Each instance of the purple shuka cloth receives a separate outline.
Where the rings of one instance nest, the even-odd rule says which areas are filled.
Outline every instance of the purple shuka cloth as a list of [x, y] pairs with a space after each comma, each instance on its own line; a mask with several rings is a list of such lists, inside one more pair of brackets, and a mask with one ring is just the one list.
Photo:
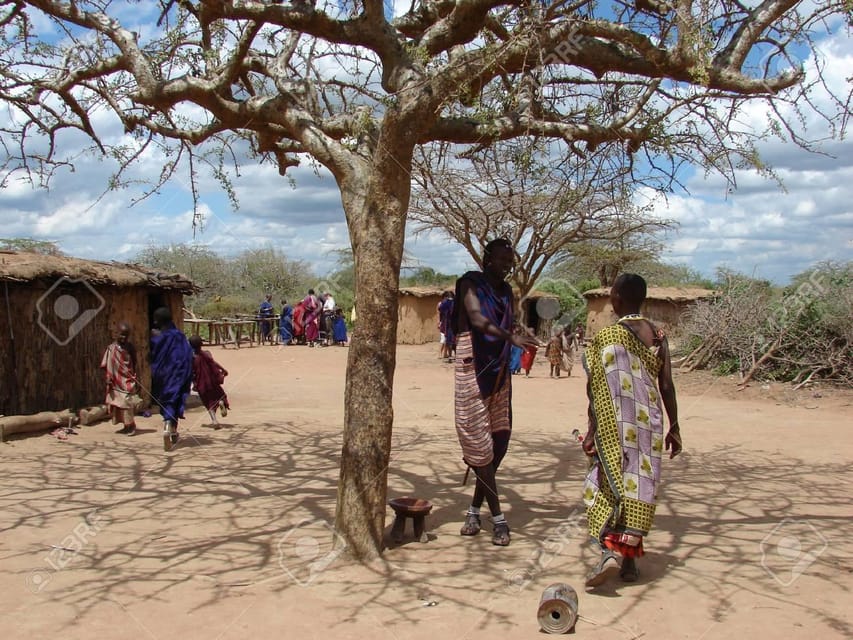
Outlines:
[[160, 407], [160, 412], [164, 420], [176, 421], [184, 416], [185, 401], [191, 387], [192, 373], [193, 351], [184, 333], [176, 328], [174, 324], [170, 324], [163, 328], [160, 334], [151, 337], [151, 355], [152, 394], [155, 401]]
[[440, 303], [438, 308], [439, 314], [439, 326], [440, 332], [445, 334], [447, 344], [453, 345], [455, 340], [455, 336], [452, 319], [453, 317], [455, 304], [453, 299], [447, 298]]
[[[470, 271], [457, 280], [455, 300], [453, 311], [453, 320], [450, 324], [453, 333], [458, 335], [459, 314], [464, 312], [464, 301], [461, 291], [461, 285], [466, 279], [472, 282], [480, 304], [482, 314], [493, 323], [508, 332], [512, 330], [513, 318], [513, 299], [511, 287], [508, 283], [502, 282], [496, 291], [482, 272]], [[471, 328], [471, 332], [477, 381], [483, 398], [489, 397], [505, 384], [509, 384], [510, 378], [507, 372], [511, 343], [500, 338], [484, 334]]]

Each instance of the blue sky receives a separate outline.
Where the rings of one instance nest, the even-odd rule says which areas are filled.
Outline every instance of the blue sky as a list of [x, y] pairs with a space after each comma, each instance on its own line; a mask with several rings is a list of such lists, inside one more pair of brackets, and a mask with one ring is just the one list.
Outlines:
[[[94, 156], [79, 157], [74, 172], [61, 171], [54, 176], [50, 191], [36, 190], [14, 177], [0, 193], [0, 237], [29, 237], [57, 242], [67, 254], [94, 259], [130, 260], [147, 246], [180, 242], [203, 244], [222, 254], [234, 254], [246, 248], [269, 245], [281, 248], [289, 257], [308, 261], [320, 276], [336, 266], [333, 250], [349, 245], [338, 189], [331, 175], [322, 169], [318, 173], [307, 163], [291, 171], [291, 180], [280, 177], [273, 166], [244, 165], [234, 183], [241, 208], [235, 212], [212, 177], [201, 176], [201, 209], [204, 214], [203, 230], [192, 230], [192, 200], [186, 180], [177, 179], [155, 197], [130, 206], [138, 191], [126, 190], [102, 194], [111, 169], [108, 162]], [[760, 146], [761, 155], [783, 181], [785, 189], [748, 171], [738, 171], [738, 191], [730, 192], [721, 178], [696, 172], [686, 180], [689, 193], [678, 193], [655, 201], [654, 213], [680, 222], [678, 230], [668, 234], [665, 260], [687, 264], [710, 276], [721, 265], [781, 283], [820, 260], [853, 260], [853, 142], [826, 140], [821, 154], [804, 151], [792, 144], [774, 140]], [[474, 265], [463, 249], [436, 233], [415, 237], [410, 227], [406, 250], [415, 263], [447, 273], [460, 273]], [[853, 68], [853, 46], [849, 38], [840, 35], [821, 44], [830, 84], [841, 94], [849, 92], [849, 70]], [[744, 112], [743, 127], [766, 125], [767, 106], [757, 103]], [[137, 170], [143, 175], [156, 175], [162, 167], [162, 159], [149, 156]], [[817, 121], [806, 122], [809, 137], [822, 137], [821, 125]], [[643, 202], [649, 194], [638, 192], [637, 198]]]

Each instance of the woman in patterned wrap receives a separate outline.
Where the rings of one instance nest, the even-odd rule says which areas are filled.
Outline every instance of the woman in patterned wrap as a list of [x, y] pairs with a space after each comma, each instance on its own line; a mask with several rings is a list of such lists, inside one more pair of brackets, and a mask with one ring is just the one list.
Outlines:
[[[611, 304], [619, 319], [617, 323], [598, 332], [584, 356], [584, 367], [588, 373], [589, 428], [583, 443], [584, 450], [594, 461], [585, 482], [583, 499], [587, 506], [589, 532], [600, 550], [601, 557], [585, 583], [590, 587], [600, 586], [618, 571], [625, 581], [635, 581], [638, 575], [635, 559], [643, 555], [643, 539], [651, 528], [656, 504], [663, 449], [671, 450], [670, 458], [675, 457], [682, 449], [668, 344], [663, 333], [639, 313], [646, 296], [646, 282], [636, 274], [621, 274], [614, 283], [611, 292]], [[664, 438], [662, 402], [671, 428]], [[620, 571], [618, 556], [623, 558]]]

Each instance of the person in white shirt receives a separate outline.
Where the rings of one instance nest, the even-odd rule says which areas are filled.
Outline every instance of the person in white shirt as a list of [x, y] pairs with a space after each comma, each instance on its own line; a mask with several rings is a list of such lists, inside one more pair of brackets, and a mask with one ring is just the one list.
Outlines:
[[323, 314], [322, 318], [323, 322], [323, 326], [325, 333], [325, 343], [327, 347], [333, 344], [333, 324], [336, 305], [334, 298], [328, 291], [323, 294]]

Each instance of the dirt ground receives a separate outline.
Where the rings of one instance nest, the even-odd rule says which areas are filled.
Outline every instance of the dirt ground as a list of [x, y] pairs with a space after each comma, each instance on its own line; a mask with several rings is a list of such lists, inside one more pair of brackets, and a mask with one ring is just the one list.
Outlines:
[[541, 593], [552, 582], [567, 582], [580, 592], [576, 638], [853, 638], [853, 544], [849, 531], [853, 510], [851, 392], [812, 389], [794, 394], [781, 385], [736, 391], [732, 380], [695, 375], [677, 377], [685, 454], [666, 463], [658, 513], [636, 584], [617, 581], [589, 594], [581, 586], [594, 557], [585, 535], [580, 489], [587, 464], [579, 446], [568, 441], [572, 428], [584, 429], [585, 398], [580, 364], [569, 379], [549, 379], [541, 358], [529, 379], [514, 379], [514, 436], [499, 481], [513, 540], [507, 549], [490, 545], [490, 525], [475, 539], [457, 535], [472, 488], [459, 486], [464, 471], [452, 422], [452, 368], [437, 359], [437, 345], [399, 347], [395, 388], [395, 425], [388, 497], [412, 495], [429, 499], [435, 506], [427, 520], [430, 542], [415, 542], [409, 527], [403, 544], [387, 548], [381, 560], [364, 567], [336, 554], [331, 544], [342, 427], [346, 348], [264, 347], [212, 351], [231, 373], [226, 384], [233, 409], [219, 430], [208, 427], [206, 412], [197, 406], [188, 412], [180, 445], [171, 453], [163, 453], [157, 416], [140, 420], [140, 435], [118, 436], [108, 423], [82, 428], [65, 442], [48, 435], [17, 437], [0, 446], [0, 573], [5, 595], [0, 606], [0, 638], [206, 639], [291, 638], [399, 640], [541, 638], [536, 613]]

